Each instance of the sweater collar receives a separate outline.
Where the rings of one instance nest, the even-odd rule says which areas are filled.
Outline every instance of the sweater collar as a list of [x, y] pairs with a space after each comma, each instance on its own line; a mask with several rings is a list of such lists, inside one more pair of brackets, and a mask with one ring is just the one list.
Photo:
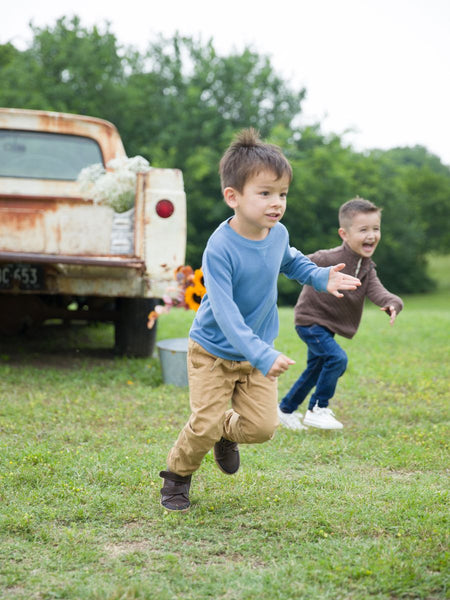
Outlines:
[[360, 278], [362, 274], [370, 270], [371, 266], [375, 267], [375, 264], [370, 257], [362, 257], [351, 249], [345, 241], [344, 241], [341, 247], [342, 247], [345, 257], [344, 261], [346, 264], [348, 269], [353, 272], [357, 269], [359, 261], [360, 261], [358, 272], [358, 277]]

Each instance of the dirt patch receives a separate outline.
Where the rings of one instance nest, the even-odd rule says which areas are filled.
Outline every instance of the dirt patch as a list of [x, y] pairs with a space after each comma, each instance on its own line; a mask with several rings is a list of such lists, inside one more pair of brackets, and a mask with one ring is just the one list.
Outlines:
[[110, 543], [105, 545], [105, 550], [110, 558], [116, 558], [120, 556], [136, 552], [147, 552], [152, 549], [152, 545], [149, 541], [145, 540], [146, 541], [129, 541], [117, 543], [114, 544]]

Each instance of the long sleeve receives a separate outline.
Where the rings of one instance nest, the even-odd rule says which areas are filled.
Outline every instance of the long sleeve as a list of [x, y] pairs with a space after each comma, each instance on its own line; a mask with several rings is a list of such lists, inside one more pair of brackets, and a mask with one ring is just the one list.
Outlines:
[[309, 258], [293, 247], [287, 247], [283, 260], [280, 271], [290, 279], [293, 279], [304, 285], [309, 285], [319, 292], [325, 292], [327, 287], [329, 276], [330, 267], [318, 269], [316, 264]]
[[400, 297], [388, 291], [383, 285], [377, 276], [376, 269], [374, 268], [370, 270], [368, 277], [368, 282], [366, 295], [374, 304], [380, 307], [384, 307], [390, 305], [394, 305], [397, 315], [403, 308], [403, 302]]

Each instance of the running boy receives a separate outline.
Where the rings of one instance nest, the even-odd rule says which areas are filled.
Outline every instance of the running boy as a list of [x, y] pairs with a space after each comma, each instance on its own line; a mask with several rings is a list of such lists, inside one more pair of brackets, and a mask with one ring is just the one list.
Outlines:
[[167, 470], [159, 472], [164, 481], [161, 491], [161, 503], [167, 510], [184, 511], [190, 507], [189, 492], [192, 473], [198, 469], [205, 454], [214, 446], [214, 458], [220, 470], [229, 475], [236, 473], [240, 464], [238, 443], [260, 443], [271, 439], [277, 425], [277, 378], [295, 362], [274, 349], [273, 342], [278, 333], [277, 294], [277, 279], [280, 272], [291, 278], [313, 286], [317, 290], [341, 297], [339, 290], [354, 290], [360, 283], [357, 278], [340, 273], [345, 264], [320, 268], [289, 244], [288, 232], [280, 222], [285, 212], [287, 192], [292, 178], [291, 166], [278, 147], [261, 141], [254, 129], [241, 131], [222, 157], [219, 170], [224, 199], [235, 214], [219, 226], [209, 239], [203, 256], [202, 267], [207, 291], [192, 324], [188, 348], [188, 369], [191, 415], [167, 457]]
[[[306, 343], [308, 348], [306, 369], [281, 401], [278, 411], [281, 424], [290, 429], [305, 429], [304, 425], [325, 429], [340, 429], [344, 426], [335, 417], [328, 405], [335, 392], [338, 379], [346, 371], [347, 355], [334, 338], [335, 334], [351, 339], [358, 329], [366, 296], [388, 314], [392, 326], [403, 307], [402, 299], [385, 289], [377, 276], [375, 265], [371, 258], [380, 240], [381, 234], [380, 226], [381, 210], [370, 201], [357, 197], [340, 206], [338, 232], [343, 241], [341, 246], [327, 250], [320, 250], [308, 256], [314, 263], [323, 267], [342, 262], [346, 263], [345, 272], [359, 278], [362, 284], [353, 294], [346, 294], [338, 303], [331, 295], [319, 294], [307, 284], [301, 291], [294, 311], [296, 330], [300, 338]], [[302, 424], [300, 420], [301, 414], [294, 412], [315, 386], [309, 401], [309, 406]]]

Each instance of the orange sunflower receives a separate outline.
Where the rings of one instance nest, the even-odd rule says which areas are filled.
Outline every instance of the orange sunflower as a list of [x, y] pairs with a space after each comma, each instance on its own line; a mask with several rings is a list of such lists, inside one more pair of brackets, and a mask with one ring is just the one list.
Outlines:
[[185, 300], [187, 307], [193, 310], [197, 311], [200, 305], [202, 298], [206, 292], [206, 289], [204, 285], [204, 280], [203, 273], [201, 269], [197, 269], [194, 273], [192, 284], [186, 289], [185, 294]]

